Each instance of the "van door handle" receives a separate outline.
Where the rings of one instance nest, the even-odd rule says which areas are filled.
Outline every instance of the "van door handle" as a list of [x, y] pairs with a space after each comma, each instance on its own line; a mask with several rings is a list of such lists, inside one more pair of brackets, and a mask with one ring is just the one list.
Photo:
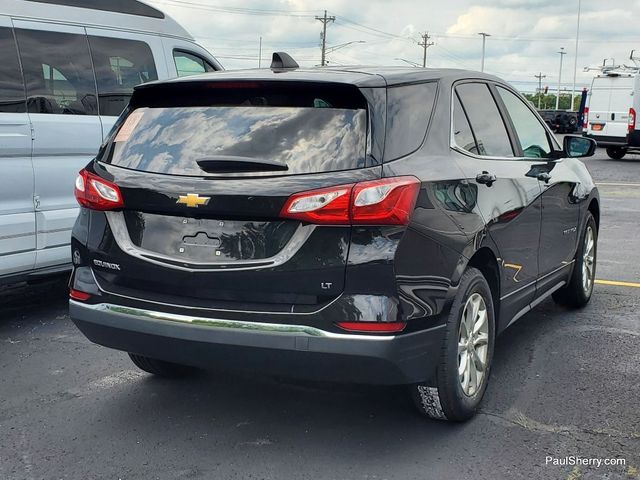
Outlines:
[[545, 172], [542, 172], [538, 173], [536, 178], [540, 181], [543, 181], [548, 184], [551, 179], [551, 175], [549, 173]]
[[487, 172], [488, 171], [483, 171], [483, 172], [477, 175], [476, 178], [476, 182], [480, 184], [485, 184], [489, 187], [491, 187], [493, 183], [497, 180], [496, 176]]

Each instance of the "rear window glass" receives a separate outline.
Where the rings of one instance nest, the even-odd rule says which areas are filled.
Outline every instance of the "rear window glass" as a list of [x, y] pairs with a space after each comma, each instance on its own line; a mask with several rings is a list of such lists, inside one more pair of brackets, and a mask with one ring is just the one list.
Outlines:
[[286, 171], [275, 172], [279, 174], [293, 174], [338, 171], [365, 167], [366, 156], [367, 114], [366, 109], [331, 108], [323, 99], [317, 99], [312, 107], [272, 106], [222, 106], [144, 107], [134, 110], [123, 124], [110, 146], [104, 151], [102, 161], [126, 168], [156, 173], [195, 176], [211, 175], [200, 166], [210, 161], [228, 163], [236, 161], [242, 164], [268, 162], [287, 166]]
[[387, 131], [385, 143], [385, 160], [388, 161], [405, 156], [417, 150], [422, 144], [425, 137], [434, 102], [437, 89], [437, 82], [429, 82], [420, 84], [392, 87], [387, 90]]

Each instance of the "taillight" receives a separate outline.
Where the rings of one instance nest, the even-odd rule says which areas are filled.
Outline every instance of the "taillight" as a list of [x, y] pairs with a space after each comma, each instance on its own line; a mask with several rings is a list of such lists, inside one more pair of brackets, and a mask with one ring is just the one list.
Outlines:
[[112, 210], [124, 207], [121, 193], [117, 185], [89, 172], [84, 168], [78, 175], [75, 182], [75, 197], [79, 204], [84, 207], [95, 210]]
[[312, 223], [321, 224], [349, 224], [349, 212], [351, 193], [354, 184], [349, 184], [297, 193], [289, 197], [282, 209], [280, 216], [284, 217], [297, 219]]
[[406, 322], [337, 322], [336, 325], [344, 330], [355, 332], [384, 333], [390, 333], [403, 331], [406, 326]]
[[74, 300], [83, 301], [89, 300], [88, 299], [92, 296], [88, 293], [84, 292], [71, 288], [70, 287], [69, 293], [69, 297]]
[[291, 196], [285, 203], [280, 213], [281, 217], [298, 219], [310, 223], [340, 225], [352, 224], [383, 225], [407, 225], [416, 202], [421, 183], [417, 178], [410, 176], [403, 176], [363, 182], [355, 184], [343, 185], [298, 193]]
[[412, 211], [415, 205], [420, 187], [420, 181], [414, 177], [398, 177], [364, 182], [356, 184], [353, 190], [353, 202], [351, 210], [352, 224], [369, 224], [378, 225], [382, 224], [407, 225]]
[[583, 128], [585, 129], [589, 128], [588, 127], [589, 107], [585, 107], [583, 113]]
[[630, 108], [629, 110], [628, 125], [628, 132], [630, 133], [634, 131], [636, 126], [636, 113], [634, 108]]

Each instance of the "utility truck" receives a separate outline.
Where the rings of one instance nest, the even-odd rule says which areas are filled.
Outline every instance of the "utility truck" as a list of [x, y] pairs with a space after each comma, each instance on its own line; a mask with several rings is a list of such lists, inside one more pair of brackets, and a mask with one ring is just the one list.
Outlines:
[[[604, 65], [594, 68], [599, 71], [593, 79], [585, 112], [583, 126], [584, 135], [594, 139], [600, 147], [606, 148], [607, 155], [613, 159], [620, 159], [630, 152], [640, 152], [640, 127], [637, 123], [636, 112], [640, 111], [640, 59], [634, 56], [634, 50], [629, 57], [635, 65]], [[585, 70], [593, 70], [593, 67]]]

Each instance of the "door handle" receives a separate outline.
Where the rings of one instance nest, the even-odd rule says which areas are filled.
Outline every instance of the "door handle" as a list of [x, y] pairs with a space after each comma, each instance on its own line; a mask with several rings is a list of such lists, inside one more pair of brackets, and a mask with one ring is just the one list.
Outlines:
[[548, 184], [551, 179], [551, 175], [547, 172], [541, 172], [537, 174], [537, 178], [539, 181], [543, 181]]
[[489, 187], [491, 187], [493, 183], [497, 180], [496, 176], [487, 172], [488, 171], [483, 171], [483, 172], [477, 175], [476, 178], [476, 182], [480, 184], [484, 184], [488, 186]]

